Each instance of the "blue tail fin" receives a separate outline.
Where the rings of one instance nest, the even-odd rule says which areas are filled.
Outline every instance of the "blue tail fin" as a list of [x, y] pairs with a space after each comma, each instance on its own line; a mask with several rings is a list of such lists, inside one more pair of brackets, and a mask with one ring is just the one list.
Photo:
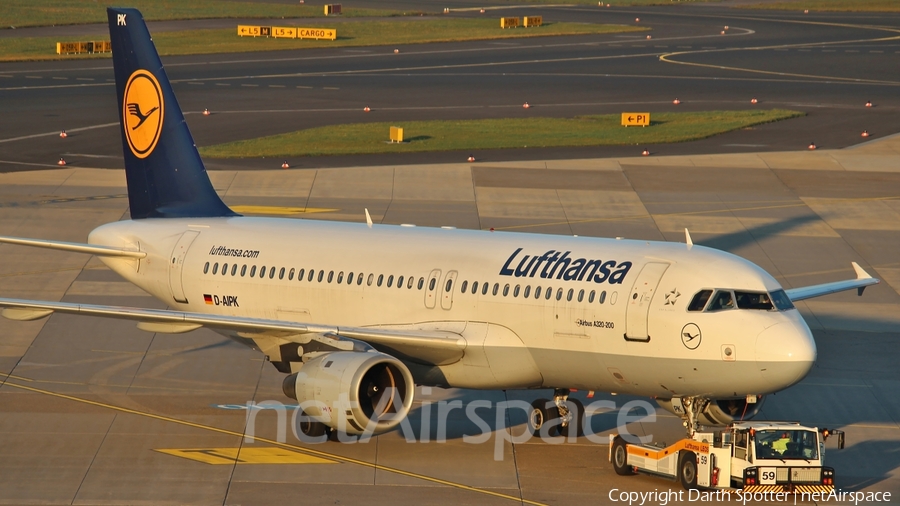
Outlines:
[[223, 203], [212, 186], [141, 14], [137, 9], [107, 8], [119, 109], [130, 209], [132, 219], [160, 217], [216, 217], [237, 215]]

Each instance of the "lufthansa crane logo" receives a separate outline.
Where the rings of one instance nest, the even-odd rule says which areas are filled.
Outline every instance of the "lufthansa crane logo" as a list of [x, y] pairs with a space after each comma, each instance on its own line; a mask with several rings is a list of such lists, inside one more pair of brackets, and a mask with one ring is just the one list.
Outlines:
[[689, 323], [684, 326], [681, 332], [681, 338], [685, 347], [692, 350], [696, 349], [700, 345], [702, 338], [700, 329], [695, 323]]
[[138, 158], [142, 159], [148, 157], [153, 151], [160, 137], [164, 118], [164, 103], [161, 88], [156, 78], [148, 71], [139, 68], [130, 76], [125, 87], [123, 105], [123, 123], [125, 135], [131, 152]]

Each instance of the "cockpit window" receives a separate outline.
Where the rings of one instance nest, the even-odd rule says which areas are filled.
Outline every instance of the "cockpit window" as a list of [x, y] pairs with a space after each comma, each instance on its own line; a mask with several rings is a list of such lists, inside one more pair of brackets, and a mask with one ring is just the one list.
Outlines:
[[756, 292], [734, 291], [738, 309], [768, 310], [772, 310], [774, 307], [771, 301], [768, 293], [762, 292]]
[[715, 294], [712, 301], [709, 306], [708, 310], [713, 311], [733, 309], [734, 307], [731, 291], [727, 290], [718, 290]]
[[771, 298], [774, 303], [775, 307], [779, 310], [785, 310], [794, 309], [792, 302], [783, 289], [779, 289], [771, 293]]
[[691, 301], [688, 307], [688, 311], [702, 311], [709, 299], [713, 292], [712, 290], [702, 290], [696, 294]]

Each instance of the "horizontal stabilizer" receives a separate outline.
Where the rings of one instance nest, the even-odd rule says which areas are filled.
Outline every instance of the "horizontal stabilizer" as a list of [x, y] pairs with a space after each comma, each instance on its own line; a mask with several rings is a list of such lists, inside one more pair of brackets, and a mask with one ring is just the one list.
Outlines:
[[35, 239], [12, 237], [0, 236], [0, 243], [15, 244], [19, 245], [52, 249], [110, 257], [142, 258], [146, 257], [146, 253], [141, 251], [119, 248], [87, 244]]
[[466, 346], [466, 339], [456, 332], [433, 330], [398, 330], [386, 328], [348, 327], [330, 326], [297, 322], [163, 310], [132, 308], [126, 307], [0, 298], [0, 307], [4, 308], [0, 315], [16, 320], [31, 320], [47, 316], [54, 312], [95, 316], [139, 321], [139, 329], [153, 332], [180, 333], [202, 327], [235, 331], [246, 337], [257, 335], [275, 335], [287, 341], [306, 345], [315, 334], [330, 334], [358, 340], [371, 344], [389, 347], [424, 362], [439, 365], [454, 363], [463, 357]]
[[868, 286], [880, 283], [880, 280], [871, 276], [855, 262], [851, 262], [857, 276], [856, 279], [834, 282], [785, 290], [789, 298], [794, 302], [848, 290], [857, 289], [858, 295], [862, 295], [864, 288]]

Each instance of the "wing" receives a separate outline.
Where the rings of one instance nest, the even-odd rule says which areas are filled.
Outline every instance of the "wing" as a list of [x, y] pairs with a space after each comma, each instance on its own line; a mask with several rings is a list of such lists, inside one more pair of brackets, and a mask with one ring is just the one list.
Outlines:
[[317, 336], [336, 336], [363, 341], [377, 347], [393, 351], [399, 355], [430, 364], [443, 365], [454, 363], [462, 358], [466, 345], [466, 339], [458, 332], [424, 329], [404, 329], [332, 326], [276, 320], [151, 309], [0, 298], [3, 318], [23, 321], [34, 320], [48, 316], [54, 312], [95, 316], [138, 321], [138, 327], [146, 331], [166, 333], [182, 333], [202, 327], [235, 332], [242, 337], [253, 338], [273, 338], [299, 344], [307, 344]]
[[862, 295], [864, 288], [868, 286], [880, 283], [880, 280], [871, 276], [855, 262], [851, 262], [857, 276], [855, 279], [828, 283], [785, 290], [789, 298], [794, 302], [856, 288], [859, 295]]
[[5, 243], [59, 250], [83, 253], [108, 257], [123, 257], [140, 259], [146, 257], [146, 253], [141, 251], [87, 244], [34, 239], [4, 236], [0, 236], [0, 243]]

